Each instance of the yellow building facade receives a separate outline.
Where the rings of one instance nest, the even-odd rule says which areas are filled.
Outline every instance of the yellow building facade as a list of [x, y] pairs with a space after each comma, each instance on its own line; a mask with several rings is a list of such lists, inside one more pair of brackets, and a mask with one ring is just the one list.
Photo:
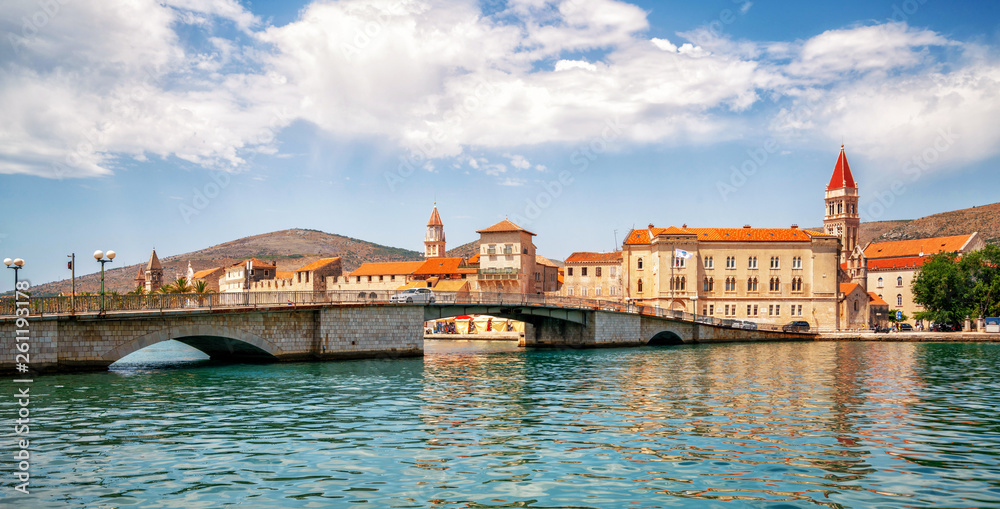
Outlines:
[[734, 319], [781, 325], [793, 320], [808, 321], [813, 329], [832, 330], [838, 328], [838, 279], [840, 239], [836, 236], [798, 228], [695, 228], [679, 227], [659, 228], [649, 224], [649, 228], [631, 230], [623, 244], [623, 264], [626, 300], [663, 309], [677, 310], [725, 319]]

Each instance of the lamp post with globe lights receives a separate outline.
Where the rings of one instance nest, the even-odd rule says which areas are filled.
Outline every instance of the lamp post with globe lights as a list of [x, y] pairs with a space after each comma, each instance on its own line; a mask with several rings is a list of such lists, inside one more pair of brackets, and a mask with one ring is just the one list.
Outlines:
[[16, 300], [18, 281], [19, 283], [18, 275], [18, 271], [22, 268], [24, 264], [24, 260], [20, 258], [13, 259], [9, 258], [5, 258], [3, 262], [9, 269], [13, 269], [15, 272], [15, 283], [14, 287], [15, 291], [15, 300]]
[[113, 250], [108, 250], [106, 253], [107, 259], [105, 259], [105, 252], [98, 250], [94, 252], [94, 257], [101, 265], [100, 312], [103, 314], [105, 310], [104, 267], [105, 264], [110, 262], [115, 258], [116, 254]]

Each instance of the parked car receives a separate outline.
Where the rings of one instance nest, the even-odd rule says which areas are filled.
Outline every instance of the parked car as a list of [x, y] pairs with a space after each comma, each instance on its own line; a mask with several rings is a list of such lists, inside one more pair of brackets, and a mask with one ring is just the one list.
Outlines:
[[875, 333], [889, 333], [890, 331], [890, 327], [883, 325], [881, 326], [877, 326], [873, 329]]
[[899, 325], [898, 323], [898, 328], [899, 332], [909, 332], [914, 330], [913, 326], [911, 324], [905, 323], [900, 323]]
[[743, 321], [740, 328], [744, 329], [745, 330], [756, 330], [758, 329], [757, 324], [756, 322], [748, 321]]
[[935, 323], [930, 324], [930, 330], [934, 332], [953, 332], [957, 330], [957, 328], [955, 325], [946, 323]]
[[410, 288], [391, 296], [389, 301], [392, 303], [434, 303], [436, 298], [432, 290], [428, 288]]
[[805, 321], [793, 321], [781, 327], [783, 332], [804, 332], [809, 331], [810, 327], [809, 323]]

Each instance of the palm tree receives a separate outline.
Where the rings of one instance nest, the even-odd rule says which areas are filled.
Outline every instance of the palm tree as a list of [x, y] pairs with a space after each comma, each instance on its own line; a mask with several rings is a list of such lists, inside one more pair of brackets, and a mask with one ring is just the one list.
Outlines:
[[176, 280], [173, 284], [171, 293], [177, 293], [181, 294], [186, 293], [190, 293], [193, 289], [186, 278], [182, 277]]
[[194, 293], [204, 294], [207, 293], [211, 293], [213, 290], [210, 289], [207, 281], [199, 280], [195, 282], [193, 289]]
[[128, 293], [128, 294], [133, 295], [142, 295], [146, 293], [143, 285], [137, 285], [133, 290]]
[[163, 294], [175, 293], [173, 285], [169, 284], [162, 286], [155, 291], [154, 293]]

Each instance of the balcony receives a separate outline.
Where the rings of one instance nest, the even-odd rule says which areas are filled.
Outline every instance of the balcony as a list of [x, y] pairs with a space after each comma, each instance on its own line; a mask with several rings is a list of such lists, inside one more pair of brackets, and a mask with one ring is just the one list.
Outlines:
[[485, 269], [477, 269], [477, 279], [482, 280], [516, 280], [520, 278], [521, 274], [515, 268], [489, 268]]

